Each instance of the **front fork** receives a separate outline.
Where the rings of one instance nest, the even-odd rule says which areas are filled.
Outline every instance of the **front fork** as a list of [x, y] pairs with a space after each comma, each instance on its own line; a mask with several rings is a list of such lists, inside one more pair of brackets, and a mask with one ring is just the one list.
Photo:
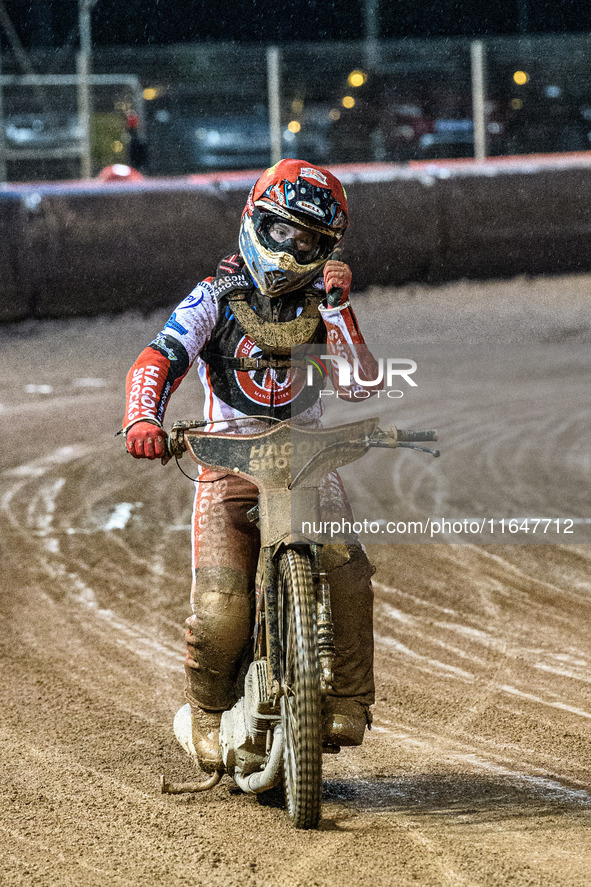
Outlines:
[[335, 653], [334, 631], [331, 606], [330, 587], [327, 574], [322, 566], [320, 553], [322, 549], [317, 545], [310, 545], [313, 558], [312, 565], [314, 584], [316, 591], [317, 623], [317, 632], [321, 687], [323, 696], [332, 688], [333, 678], [333, 668]]
[[[259, 573], [257, 584], [257, 618], [255, 624], [255, 647], [259, 656], [267, 654], [270, 695], [276, 699], [281, 694], [280, 683], [280, 648], [278, 614], [278, 580], [276, 564], [272, 552], [268, 549], [263, 552], [263, 568]], [[316, 601], [317, 632], [321, 687], [323, 696], [332, 689], [335, 647], [329, 582], [327, 572], [323, 569], [320, 546], [310, 543], [311, 565]], [[266, 638], [266, 651], [261, 649], [262, 633]], [[266, 621], [266, 631], [261, 632], [262, 626], [262, 616]], [[263, 603], [263, 614], [259, 611]]]

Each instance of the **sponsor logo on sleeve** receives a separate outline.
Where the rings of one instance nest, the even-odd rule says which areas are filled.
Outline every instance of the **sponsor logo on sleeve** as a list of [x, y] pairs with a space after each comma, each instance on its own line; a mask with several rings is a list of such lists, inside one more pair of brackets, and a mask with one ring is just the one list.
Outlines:
[[129, 399], [128, 420], [132, 421], [141, 415], [155, 414], [158, 402], [158, 380], [160, 373], [160, 367], [153, 365], [149, 365], [135, 369], [133, 375]]
[[165, 329], [169, 328], [178, 333], [178, 334], [182, 336], [188, 334], [188, 329], [183, 326], [182, 324], [177, 321], [176, 312], [173, 312], [163, 328]]
[[156, 337], [150, 344], [150, 345], [155, 347], [159, 349], [162, 353], [166, 355], [168, 359], [172, 362], [178, 359], [176, 354], [173, 349], [168, 347], [166, 343], [166, 339], [165, 335], [161, 331]]
[[244, 274], [237, 273], [214, 279], [210, 285], [213, 291], [214, 295], [218, 298], [230, 291], [236, 289], [248, 289], [252, 287], [252, 280]]
[[200, 292], [198, 293], [194, 291], [188, 295], [178, 307], [177, 310], [194, 309], [200, 305], [204, 298], [204, 293]]

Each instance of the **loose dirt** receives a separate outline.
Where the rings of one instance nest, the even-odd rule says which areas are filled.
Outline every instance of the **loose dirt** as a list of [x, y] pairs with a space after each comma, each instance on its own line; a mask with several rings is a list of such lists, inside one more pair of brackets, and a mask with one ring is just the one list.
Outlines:
[[[228, 778], [206, 796], [161, 796], [157, 777], [192, 778], [191, 768], [172, 735], [172, 717], [183, 700], [183, 619], [189, 614], [191, 485], [174, 467], [132, 461], [114, 434], [120, 426], [125, 372], [168, 315], [158, 314], [26, 324], [0, 329], [0, 535], [2, 551], [0, 586], [1, 883], [12, 887], [198, 885], [213, 887], [295, 887], [491, 885], [576, 887], [591, 884], [591, 741], [591, 548], [587, 545], [372, 545], [369, 552], [375, 564], [377, 702], [373, 729], [362, 747], [325, 758], [323, 817], [318, 832], [295, 832], [281, 809], [236, 792]], [[590, 276], [573, 276], [367, 291], [354, 300], [366, 339], [387, 346], [404, 340], [455, 347], [459, 361], [466, 342], [503, 346], [560, 341], [577, 352], [591, 341]], [[482, 471], [491, 471], [491, 502], [503, 502], [527, 483], [542, 502], [561, 498], [551, 473], [543, 472], [544, 454], [566, 454], [563, 509], [589, 516], [590, 449], [568, 449], [569, 431], [589, 426], [589, 412], [563, 398], [559, 428], [548, 423], [523, 441], [516, 430], [519, 407], [512, 399], [485, 403], [476, 389], [449, 389], [446, 403], [434, 403], [421, 424], [443, 424], [451, 413], [461, 428], [472, 418], [486, 431], [480, 465], [464, 464], [465, 489], [456, 505], [470, 504]], [[461, 435], [441, 436], [441, 462], [416, 454], [391, 454], [394, 488], [418, 508], [428, 508], [437, 470], [453, 483], [466, 452]], [[170, 403], [169, 418], [200, 415], [202, 400], [197, 379], [188, 377]], [[557, 377], [560, 366], [540, 367], [540, 385]]]

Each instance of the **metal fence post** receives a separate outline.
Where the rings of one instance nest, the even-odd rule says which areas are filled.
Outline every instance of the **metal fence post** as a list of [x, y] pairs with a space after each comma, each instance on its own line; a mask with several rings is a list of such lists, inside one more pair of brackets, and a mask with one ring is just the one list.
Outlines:
[[81, 157], [81, 177], [87, 179], [91, 178], [92, 174], [91, 147], [91, 100], [89, 79], [91, 71], [91, 50], [92, 46], [90, 14], [94, 4], [93, 0], [79, 0], [79, 16], [80, 50], [77, 56], [78, 91], [78, 111], [79, 119], [83, 133], [83, 149]]
[[0, 50], [0, 184], [6, 182], [7, 178], [6, 146], [5, 133], [5, 121], [3, 107], [3, 103], [2, 82], [1, 78], [2, 74], [2, 56]]
[[380, 46], [379, 37], [380, 33], [379, 20], [379, 0], [363, 0], [363, 6], [364, 28], [365, 33], [363, 46], [365, 59], [365, 66], [370, 71], [374, 71], [380, 66]]
[[470, 48], [471, 64], [474, 147], [474, 158], [482, 161], [487, 155], [487, 131], [486, 108], [486, 80], [484, 47], [482, 41], [471, 41]]
[[267, 74], [269, 117], [271, 166], [282, 160], [281, 115], [280, 61], [281, 57], [279, 47], [269, 46], [267, 50]]

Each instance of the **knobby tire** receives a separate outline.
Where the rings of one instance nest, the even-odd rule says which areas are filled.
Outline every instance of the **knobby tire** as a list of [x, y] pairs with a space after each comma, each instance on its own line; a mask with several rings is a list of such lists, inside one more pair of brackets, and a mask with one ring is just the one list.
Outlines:
[[280, 557], [278, 568], [280, 588], [280, 629], [282, 636], [283, 683], [288, 692], [282, 696], [282, 723], [285, 737], [284, 758], [284, 780], [287, 810], [294, 826], [301, 829], [316, 828], [320, 819], [322, 788], [322, 742], [321, 709], [322, 704], [316, 623], [316, 604], [309, 555], [289, 548]]

